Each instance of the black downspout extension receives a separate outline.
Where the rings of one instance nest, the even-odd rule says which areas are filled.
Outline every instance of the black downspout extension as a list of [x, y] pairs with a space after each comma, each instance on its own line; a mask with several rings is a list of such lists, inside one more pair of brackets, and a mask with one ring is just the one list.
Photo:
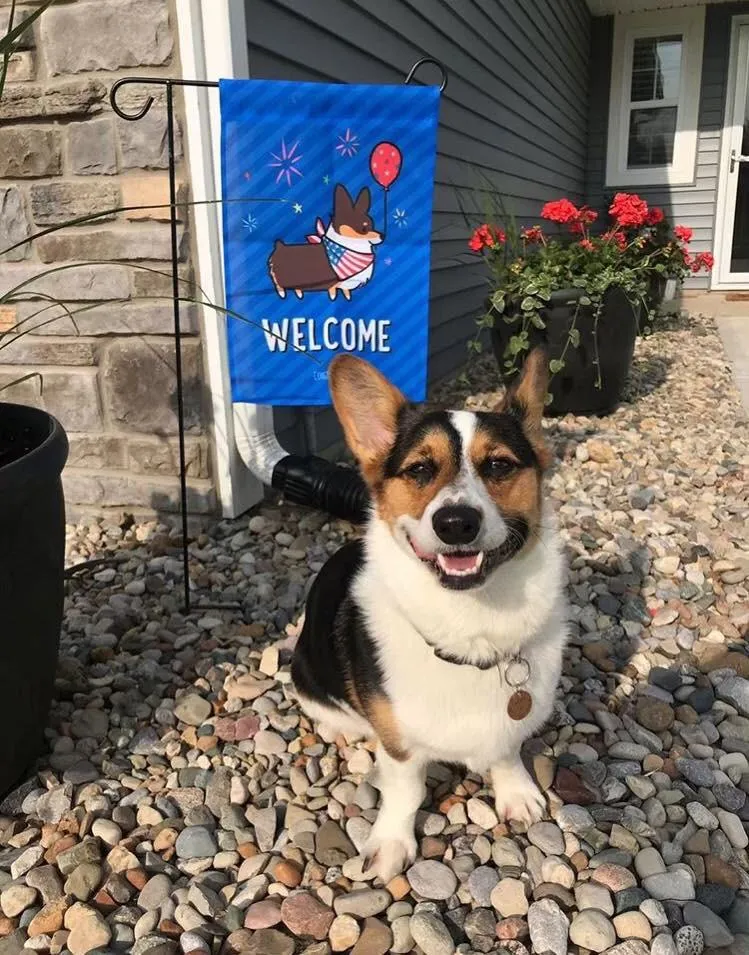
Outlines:
[[289, 454], [277, 463], [272, 474], [272, 486], [283, 493], [288, 501], [322, 510], [355, 524], [364, 524], [369, 511], [370, 496], [367, 488], [358, 471], [340, 466], [316, 456]]

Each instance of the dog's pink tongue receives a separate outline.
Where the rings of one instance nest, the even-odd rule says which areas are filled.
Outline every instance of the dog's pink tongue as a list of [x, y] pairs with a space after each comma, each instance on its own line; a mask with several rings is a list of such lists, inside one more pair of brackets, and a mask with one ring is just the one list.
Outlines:
[[457, 572], [474, 570], [478, 564], [478, 554], [465, 555], [454, 554], [441, 555], [440, 562], [447, 571]]

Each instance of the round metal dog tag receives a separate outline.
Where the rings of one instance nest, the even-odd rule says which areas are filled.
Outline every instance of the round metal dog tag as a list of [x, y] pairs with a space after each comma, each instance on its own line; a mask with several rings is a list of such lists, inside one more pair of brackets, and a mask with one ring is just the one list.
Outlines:
[[507, 707], [507, 712], [510, 718], [517, 721], [525, 719], [531, 711], [532, 707], [532, 696], [526, 691], [521, 689], [515, 691], [509, 699]]

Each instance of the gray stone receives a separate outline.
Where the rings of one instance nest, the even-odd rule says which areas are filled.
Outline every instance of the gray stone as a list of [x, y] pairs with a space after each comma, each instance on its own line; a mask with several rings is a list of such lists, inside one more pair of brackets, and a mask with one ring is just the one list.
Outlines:
[[570, 940], [576, 945], [594, 952], [600, 953], [614, 945], [616, 941], [616, 933], [611, 922], [603, 912], [590, 908], [582, 911], [574, 917], [569, 930]]
[[677, 769], [681, 775], [685, 777], [689, 782], [696, 786], [712, 787], [714, 780], [714, 772], [704, 761], [688, 758], [680, 758], [675, 761]]
[[659, 901], [649, 898], [644, 900], [640, 903], [639, 910], [643, 913], [653, 927], [664, 926], [668, 924], [668, 919], [663, 905]]
[[427, 899], [442, 900], [448, 899], [455, 891], [457, 884], [457, 879], [454, 872], [445, 864], [432, 860], [423, 860], [415, 863], [407, 872], [407, 878], [413, 890], [420, 896]]
[[531, 941], [535, 951], [541, 953], [549, 952], [553, 955], [567, 955], [567, 944], [569, 925], [569, 920], [554, 900], [547, 898], [531, 904], [528, 913], [528, 924]]
[[109, 719], [107, 714], [104, 710], [91, 708], [76, 710], [71, 719], [71, 733], [73, 737], [81, 739], [85, 738], [102, 739], [106, 736], [109, 726]]
[[117, 161], [115, 147], [114, 128], [111, 120], [106, 118], [68, 125], [67, 132], [68, 157], [73, 174], [78, 175], [113, 175], [117, 173]]
[[68, 875], [80, 866], [86, 863], [98, 863], [101, 857], [99, 842], [96, 838], [87, 838], [59, 854], [56, 859], [56, 863], [62, 875]]
[[[29, 256], [31, 248], [30, 244], [22, 242], [31, 234], [31, 226], [26, 214], [22, 195], [19, 189], [15, 187], [0, 187], [0, 252], [6, 248], [10, 250], [0, 257], [8, 261], [19, 261]], [[10, 247], [20, 242], [24, 243], [16, 248], [10, 249]]]
[[696, 926], [688, 925], [678, 928], [674, 935], [674, 941], [678, 955], [702, 955], [705, 944], [704, 938], [700, 930]]
[[[95, 215], [98, 223], [115, 217], [114, 209], [120, 206], [120, 193], [116, 183], [88, 182], [60, 182], [40, 183], [32, 185], [30, 191], [32, 216], [37, 225], [56, 225], [64, 223], [71, 219]], [[81, 296], [70, 295], [60, 297], [75, 299]], [[130, 287], [128, 282], [128, 293], [120, 297], [128, 297]]]
[[531, 843], [536, 846], [547, 855], [564, 855], [565, 847], [564, 837], [560, 829], [555, 823], [547, 822], [537, 822], [529, 827], [527, 835]]
[[349, 914], [361, 919], [377, 915], [386, 910], [392, 902], [390, 894], [385, 889], [362, 889], [340, 896], [334, 900], [333, 907], [337, 915]]
[[315, 857], [319, 863], [329, 866], [338, 866], [343, 865], [345, 861], [356, 855], [356, 848], [346, 834], [335, 821], [328, 819], [320, 826], [315, 839]]
[[[113, 422], [122, 429], [147, 433], [176, 434], [178, 430], [176, 410], [176, 380], [173, 371], [173, 346], [159, 343], [121, 340], [112, 343], [107, 350], [101, 375], [105, 405]], [[188, 432], [200, 431], [203, 387], [199, 343], [183, 342], [182, 349], [185, 408], [185, 427]]]
[[738, 895], [729, 913], [726, 921], [730, 930], [736, 934], [749, 934], [749, 896], [745, 895]]
[[589, 811], [581, 806], [570, 804], [562, 806], [557, 814], [555, 821], [560, 829], [564, 832], [572, 832], [576, 834], [581, 834], [587, 830], [595, 827], [595, 823]]
[[[19, 263], [0, 263], [0, 287], [7, 291], [23, 283], [30, 283], [23, 291], [31, 297], [36, 293], [50, 295], [59, 301], [84, 301], [118, 299], [126, 299], [130, 293], [130, 285], [127, 267], [114, 265], [83, 265], [46, 275], [40, 274], [39, 264]], [[29, 302], [24, 310], [19, 306], [19, 319], [25, 314], [38, 311], [39, 302]], [[76, 333], [71, 324], [71, 334]]]
[[743, 716], [749, 716], [749, 680], [736, 676], [727, 679], [723, 681], [717, 686], [716, 691], [718, 698], [727, 702], [736, 707]]
[[160, 66], [169, 62], [173, 49], [173, 39], [169, 24], [168, 6], [165, 0], [119, 0], [115, 5], [96, 4], [91, 8], [71, 6], [53, 7], [41, 19], [41, 36], [48, 67], [52, 75], [103, 70], [112, 70], [140, 66]]
[[[136, 123], [118, 119], [116, 125], [120, 146], [121, 161], [124, 169], [166, 169], [168, 165], [167, 120], [166, 111], [153, 107], [148, 114]], [[179, 159], [182, 154], [181, 131], [178, 123], [175, 119], [175, 156]]]
[[630, 497], [630, 504], [635, 509], [645, 510], [652, 504], [655, 499], [655, 490], [651, 488], [643, 488], [635, 491]]
[[212, 709], [211, 704], [196, 693], [189, 693], [179, 698], [174, 707], [174, 714], [183, 722], [192, 726], [199, 726], [212, 714]]
[[107, 91], [103, 83], [92, 79], [82, 79], [69, 81], [47, 86], [23, 83], [5, 87], [0, 105], [0, 120], [55, 118], [90, 115], [101, 111], [102, 103]]
[[643, 879], [643, 888], [654, 898], [660, 901], [668, 900], [679, 901], [689, 901], [695, 899], [695, 887], [693, 878], [682, 868], [678, 868], [669, 872], [665, 872], [652, 875]]
[[138, 897], [138, 903], [139, 907], [147, 911], [160, 909], [164, 902], [169, 898], [172, 891], [172, 885], [168, 876], [164, 874], [157, 874], [152, 876], [141, 891]]
[[[92, 432], [101, 430], [103, 425], [95, 370], [80, 370], [65, 372], [49, 371], [43, 373], [43, 400], [45, 409], [58, 418], [67, 430], [75, 432]], [[99, 714], [94, 724], [93, 717], [88, 717], [88, 723], [99, 728], [99, 734], [93, 738], [102, 738], [107, 732], [107, 716], [104, 711], [87, 710], [81, 712]], [[79, 735], [78, 731], [74, 729], [72, 735]]]
[[739, 849], [745, 849], [749, 844], [749, 837], [740, 818], [734, 813], [729, 812], [723, 809], [716, 809], [715, 814], [720, 824], [722, 830], [728, 838], [734, 848]]
[[487, 865], [481, 865], [472, 871], [469, 876], [467, 882], [467, 886], [476, 904], [483, 907], [491, 905], [490, 898], [493, 890], [499, 881], [499, 875], [495, 867]]
[[577, 906], [580, 911], [591, 909], [599, 910], [606, 915], [614, 915], [614, 905], [609, 891], [605, 886], [590, 882], [587, 883], [580, 883], [575, 886], [575, 898]]
[[426, 955], [452, 955], [455, 951], [455, 944], [445, 925], [437, 915], [426, 912], [417, 912], [410, 919], [410, 931], [414, 941]]
[[[121, 228], [86, 230], [80, 229], [74, 232], [41, 237], [35, 241], [35, 247], [42, 262], [49, 264], [68, 260], [89, 261], [110, 260], [137, 261], [145, 259], [167, 261], [171, 258], [171, 243], [170, 230], [167, 225], [150, 223], [141, 225], [137, 230], [128, 226]], [[187, 250], [186, 235], [180, 226], [178, 237], [178, 256], [183, 260]]]
[[187, 859], [211, 857], [215, 855], [218, 850], [213, 833], [208, 828], [197, 826], [183, 828], [176, 841], [176, 853], [182, 859]]
[[655, 936], [651, 943], [650, 955], [679, 955], [678, 951], [672, 936], [666, 932]]
[[0, 178], [17, 179], [59, 175], [62, 171], [61, 144], [61, 135], [59, 130], [40, 127], [0, 127]]
[[34, 815], [44, 823], [53, 824], [59, 823], [63, 815], [72, 807], [73, 785], [67, 784], [53, 787], [53, 788], [39, 797], [34, 808]]

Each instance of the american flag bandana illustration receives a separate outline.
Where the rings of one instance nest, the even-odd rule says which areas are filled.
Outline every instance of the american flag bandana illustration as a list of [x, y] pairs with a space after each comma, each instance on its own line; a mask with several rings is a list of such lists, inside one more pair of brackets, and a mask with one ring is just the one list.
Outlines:
[[369, 253], [354, 251], [328, 237], [324, 233], [324, 227], [322, 220], [318, 219], [316, 224], [317, 234], [307, 236], [307, 241], [313, 243], [322, 243], [327, 254], [328, 260], [337, 277], [341, 279], [348, 279], [368, 269], [374, 263], [374, 253]]
[[426, 396], [431, 223], [439, 97], [437, 87], [408, 85], [378, 86], [255, 80], [225, 80], [220, 83], [222, 134], [222, 182], [228, 357], [233, 401], [276, 405], [309, 406], [330, 404], [326, 368], [336, 353], [351, 352], [371, 361], [414, 402]]

